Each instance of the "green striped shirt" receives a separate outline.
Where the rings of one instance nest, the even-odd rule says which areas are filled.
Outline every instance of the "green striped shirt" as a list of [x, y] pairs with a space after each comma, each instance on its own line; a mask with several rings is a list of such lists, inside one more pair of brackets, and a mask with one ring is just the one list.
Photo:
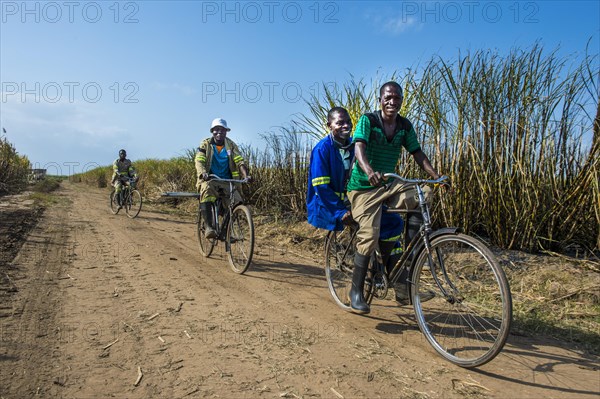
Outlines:
[[[358, 122], [355, 130], [353, 136], [355, 142], [362, 142], [366, 143], [366, 156], [373, 170], [382, 173], [395, 173], [402, 146], [411, 154], [421, 149], [417, 139], [415, 131], [411, 123], [407, 119], [403, 118], [398, 115], [396, 123], [396, 132], [391, 141], [388, 141], [383, 131], [383, 127], [379, 122], [372, 126], [368, 115], [362, 115]], [[374, 188], [369, 182], [368, 177], [356, 161], [352, 170], [347, 189], [348, 191], [359, 190], [364, 190]], [[375, 120], [382, 120], [375, 115]]]

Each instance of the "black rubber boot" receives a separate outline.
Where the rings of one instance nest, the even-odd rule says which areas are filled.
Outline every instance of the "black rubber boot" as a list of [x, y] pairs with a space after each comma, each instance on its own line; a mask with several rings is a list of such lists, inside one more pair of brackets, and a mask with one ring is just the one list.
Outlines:
[[206, 239], [212, 239], [217, 237], [217, 233], [214, 226], [213, 217], [214, 219], [213, 212], [213, 207], [211, 203], [200, 203], [200, 209], [202, 214], [202, 218], [205, 222], [206, 229], [205, 234]]
[[363, 255], [356, 253], [354, 260], [354, 267], [352, 279], [352, 286], [349, 294], [350, 298], [351, 308], [354, 313], [365, 314], [370, 312], [370, 307], [366, 302], [363, 295], [365, 278], [367, 273], [370, 257], [370, 256]]

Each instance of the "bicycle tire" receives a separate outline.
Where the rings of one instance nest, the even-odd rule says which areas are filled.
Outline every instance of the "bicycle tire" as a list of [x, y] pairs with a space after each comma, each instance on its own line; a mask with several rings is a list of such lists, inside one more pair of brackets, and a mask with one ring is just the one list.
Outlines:
[[236, 273], [241, 274], [246, 272], [252, 261], [254, 246], [254, 228], [252, 216], [248, 207], [240, 204], [233, 209], [227, 226], [227, 236], [228, 258], [231, 269]]
[[[355, 237], [354, 230], [350, 228], [346, 228], [341, 231], [330, 231], [326, 237], [325, 246], [325, 273], [330, 293], [337, 305], [345, 311], [352, 312], [349, 299], [349, 294], [352, 284], [352, 276], [354, 264], [355, 248]], [[366, 302], [370, 304], [372, 300], [373, 284], [365, 283], [365, 289], [363, 294]], [[367, 275], [372, 274], [371, 270], [373, 263], [372, 261], [369, 266], [370, 274], [368, 271]]]
[[134, 218], [138, 216], [142, 208], [142, 197], [139, 191], [134, 189], [130, 191], [126, 201], [126, 208], [125, 206], [126, 213], [129, 218]]
[[210, 257], [216, 244], [216, 239], [210, 239], [206, 238], [205, 234], [206, 226], [204, 219], [203, 220], [202, 215], [199, 205], [196, 221], [196, 234], [199, 246], [199, 250], [202, 255], [206, 257]]
[[[431, 266], [427, 250], [421, 251], [416, 261], [412, 276], [411, 294], [416, 318], [420, 329], [434, 349], [443, 357], [456, 365], [466, 368], [478, 367], [492, 360], [502, 349], [509, 334], [512, 321], [512, 300], [509, 286], [505, 274], [492, 253], [481, 241], [463, 234], [446, 234], [431, 239]], [[428, 291], [432, 292], [436, 295], [428, 301], [421, 301], [422, 294]], [[449, 295], [445, 296], [434, 279], [434, 273]], [[441, 271], [439, 264], [443, 264], [448, 278]]]
[[120, 210], [116, 201], [115, 194], [115, 189], [113, 188], [109, 196], [109, 204], [112, 214], [118, 214]]

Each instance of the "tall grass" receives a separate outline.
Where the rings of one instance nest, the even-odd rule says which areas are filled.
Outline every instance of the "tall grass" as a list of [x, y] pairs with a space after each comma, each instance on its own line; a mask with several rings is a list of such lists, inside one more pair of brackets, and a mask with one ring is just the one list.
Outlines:
[[568, 60], [559, 58], [556, 53], [544, 54], [541, 47], [535, 46], [529, 51], [515, 50], [505, 57], [484, 50], [462, 56], [450, 64], [436, 58], [427, 65], [420, 79], [407, 82], [407, 91], [414, 94], [409, 112], [426, 145], [427, 151], [441, 170], [451, 176], [457, 195], [444, 197], [440, 213], [446, 222], [463, 226], [468, 230], [488, 235], [495, 244], [505, 248], [536, 250], [541, 249], [560, 249], [575, 244], [591, 249], [599, 244], [598, 189], [600, 158], [599, 135], [593, 132], [591, 143], [584, 140], [583, 134], [594, 130], [593, 119], [583, 111], [598, 101], [598, 76], [588, 73], [597, 60], [587, 58], [582, 64], [568, 68]]
[[[579, 64], [573, 64], [569, 58], [560, 58], [556, 52], [545, 53], [540, 45], [527, 50], [514, 50], [504, 57], [490, 50], [461, 54], [453, 62], [434, 57], [420, 72], [407, 71], [399, 82], [404, 88], [405, 99], [401, 113], [412, 121], [425, 152], [437, 168], [452, 179], [455, 194], [443, 196], [435, 208], [436, 217], [446, 225], [457, 225], [469, 232], [487, 236], [496, 245], [510, 249], [538, 250], [542, 249], [563, 250], [571, 246], [592, 249], [600, 249], [600, 132], [600, 105], [598, 59], [589, 57]], [[369, 87], [361, 81], [350, 81], [340, 91], [324, 86], [324, 96], [309, 99], [310, 114], [300, 116], [296, 124], [317, 137], [325, 121], [326, 109], [334, 105], [347, 106], [351, 111], [353, 121], [363, 112], [376, 109], [379, 84]], [[404, 151], [397, 167], [400, 174], [412, 176], [423, 174]], [[594, 115], [590, 110], [597, 110], [594, 125]]]
[[4, 195], [21, 191], [27, 185], [30, 166], [30, 163], [27, 157], [18, 154], [14, 146], [4, 137], [0, 137], [0, 195]]
[[251, 168], [250, 172], [254, 182], [246, 186], [246, 197], [259, 211], [283, 215], [298, 220], [306, 217], [306, 199], [309, 157], [312, 144], [308, 137], [301, 134], [292, 127], [290, 128], [280, 128], [280, 132], [272, 132], [262, 135], [262, 139], [267, 143], [265, 150], [254, 149], [248, 146], [240, 148]]

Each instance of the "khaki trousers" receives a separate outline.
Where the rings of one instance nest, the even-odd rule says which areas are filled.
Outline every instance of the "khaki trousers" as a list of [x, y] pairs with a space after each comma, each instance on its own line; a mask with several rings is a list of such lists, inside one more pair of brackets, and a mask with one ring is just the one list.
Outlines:
[[[350, 191], [348, 195], [351, 205], [352, 216], [359, 225], [359, 229], [357, 233], [357, 245], [356, 252], [362, 255], [370, 256], [377, 246], [380, 234], [380, 228], [382, 209], [383, 203], [390, 208], [395, 208], [412, 210], [417, 208], [419, 204], [417, 192], [412, 184], [408, 185], [395, 182], [386, 190], [385, 186], [375, 188], [368, 190], [360, 190]], [[426, 185], [423, 189], [426, 201], [428, 202], [431, 195], [431, 188]]]

